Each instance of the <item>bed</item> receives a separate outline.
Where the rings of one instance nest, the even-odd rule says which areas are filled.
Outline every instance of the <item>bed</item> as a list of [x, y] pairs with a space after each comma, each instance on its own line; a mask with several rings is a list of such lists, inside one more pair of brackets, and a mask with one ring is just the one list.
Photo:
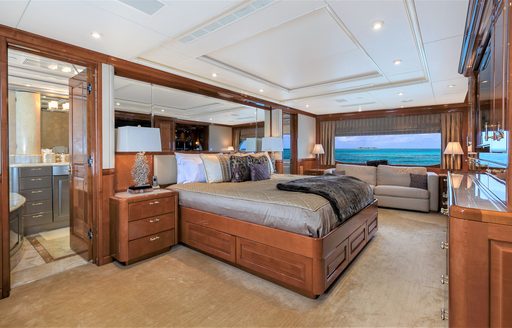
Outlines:
[[[377, 201], [375, 200], [342, 224], [339, 224], [328, 201], [321, 196], [276, 190], [276, 183], [297, 179], [298, 176], [274, 175], [271, 180], [253, 182], [209, 184], [205, 183], [173, 184], [168, 188], [179, 192], [179, 241], [188, 246], [309, 297], [314, 298], [324, 293], [364, 248], [375, 235], [378, 228]], [[155, 157], [155, 171], [158, 175], [158, 167], [169, 169], [169, 164], [160, 162], [170, 160]]]

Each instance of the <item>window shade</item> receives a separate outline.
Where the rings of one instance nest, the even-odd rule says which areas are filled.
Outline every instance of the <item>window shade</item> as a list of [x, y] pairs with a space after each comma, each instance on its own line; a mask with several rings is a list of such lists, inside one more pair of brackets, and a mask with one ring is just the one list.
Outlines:
[[375, 135], [408, 134], [429, 133], [437, 133], [441, 132], [440, 114], [428, 114], [426, 115], [394, 116], [374, 118], [341, 120], [336, 122], [336, 136], [352, 136]]

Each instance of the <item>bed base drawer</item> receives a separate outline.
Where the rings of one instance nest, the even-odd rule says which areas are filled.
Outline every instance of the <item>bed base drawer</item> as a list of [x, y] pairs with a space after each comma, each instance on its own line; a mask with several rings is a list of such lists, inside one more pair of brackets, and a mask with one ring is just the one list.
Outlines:
[[208, 253], [219, 258], [232, 262], [236, 262], [236, 244], [235, 237], [229, 234], [225, 233], [196, 224], [186, 222], [182, 222], [182, 241], [193, 247]]

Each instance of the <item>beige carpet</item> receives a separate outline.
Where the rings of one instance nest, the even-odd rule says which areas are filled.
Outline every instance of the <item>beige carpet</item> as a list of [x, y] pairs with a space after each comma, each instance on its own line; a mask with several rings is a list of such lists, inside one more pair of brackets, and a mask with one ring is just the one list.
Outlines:
[[444, 254], [438, 245], [445, 238], [446, 220], [444, 216], [380, 209], [380, 228], [376, 237], [329, 292], [316, 300], [312, 300], [182, 246], [158, 257], [127, 267], [111, 264], [101, 267], [86, 265], [13, 289], [11, 298], [0, 301], [0, 325], [7, 326], [272, 326], [316, 327], [339, 326], [403, 326], [446, 326], [446, 322], [440, 320], [440, 310], [443, 300], [443, 291], [438, 280], [444, 269]]

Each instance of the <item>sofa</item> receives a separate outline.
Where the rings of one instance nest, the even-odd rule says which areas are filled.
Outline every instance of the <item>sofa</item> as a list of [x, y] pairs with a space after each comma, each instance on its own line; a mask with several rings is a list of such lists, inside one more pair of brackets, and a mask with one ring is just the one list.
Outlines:
[[[427, 172], [426, 167], [408, 167], [381, 165], [376, 167], [372, 166], [341, 164], [337, 164], [335, 169], [328, 169], [325, 173], [343, 174], [356, 177], [366, 182], [371, 186], [380, 207], [385, 207], [426, 212], [433, 211], [438, 211], [439, 191], [439, 178], [437, 174], [432, 172]], [[411, 174], [427, 175], [427, 189], [411, 187]]]

